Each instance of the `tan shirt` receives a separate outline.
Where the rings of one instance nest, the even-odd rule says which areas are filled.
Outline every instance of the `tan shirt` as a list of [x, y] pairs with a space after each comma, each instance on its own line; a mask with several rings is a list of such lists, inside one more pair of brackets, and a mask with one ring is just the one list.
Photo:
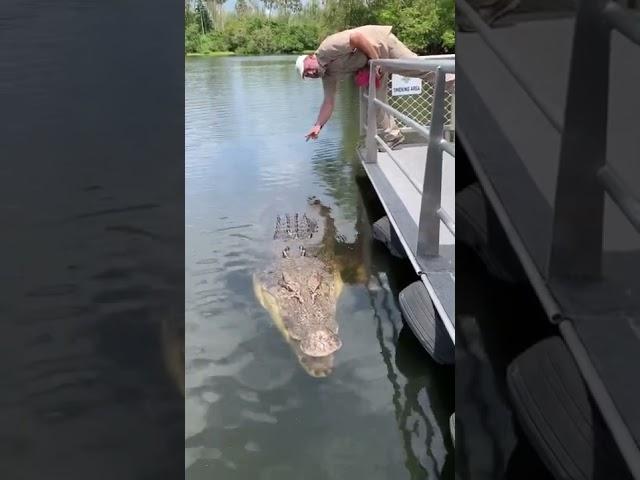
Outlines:
[[346, 74], [355, 73], [367, 64], [368, 58], [364, 53], [356, 49], [352, 49], [350, 45], [350, 34], [356, 31], [360, 31], [375, 43], [379, 50], [381, 58], [387, 58], [389, 49], [389, 35], [393, 27], [389, 26], [368, 25], [336, 33], [329, 36], [321, 43], [316, 52], [316, 56], [319, 64], [325, 71], [324, 76], [337, 77]]

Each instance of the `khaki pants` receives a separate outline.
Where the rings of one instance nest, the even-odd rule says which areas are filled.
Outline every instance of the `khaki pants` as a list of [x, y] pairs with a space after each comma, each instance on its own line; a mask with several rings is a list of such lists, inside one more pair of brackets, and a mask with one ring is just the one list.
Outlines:
[[[385, 142], [390, 143], [403, 136], [395, 122], [394, 118], [382, 109], [377, 109], [377, 123], [378, 129], [382, 131], [382, 137]], [[387, 51], [380, 53], [389, 55], [385, 58], [395, 59], [412, 58], [419, 56], [408, 48], [391, 33], [386, 47]], [[384, 73], [381, 80], [381, 84], [376, 93], [378, 99], [385, 103], [388, 103], [388, 89], [389, 73]], [[410, 71], [400, 70], [392, 72], [405, 76], [419, 77], [426, 82], [433, 82], [436, 75], [432, 72], [426, 72], [417, 76], [415, 71]], [[452, 88], [450, 83], [448, 89]]]

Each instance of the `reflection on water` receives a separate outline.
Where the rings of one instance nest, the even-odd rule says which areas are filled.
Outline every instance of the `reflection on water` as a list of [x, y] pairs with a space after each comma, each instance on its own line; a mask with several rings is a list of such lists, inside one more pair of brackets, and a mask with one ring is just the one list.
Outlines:
[[[372, 242], [369, 227], [371, 206], [354, 181], [353, 155], [357, 132], [357, 102], [348, 84], [342, 90], [333, 116], [316, 142], [304, 142], [304, 135], [315, 118], [323, 94], [319, 83], [296, 79], [292, 56], [252, 58], [199, 58], [186, 61], [186, 459], [187, 479], [343, 479], [348, 478], [393, 479], [454, 478], [447, 422], [453, 407], [453, 371], [435, 366], [403, 326], [396, 299], [398, 288], [413, 279]], [[345, 283], [335, 311], [343, 347], [334, 353], [332, 373], [325, 378], [313, 378], [299, 365], [296, 356], [254, 295], [252, 277], [274, 259], [273, 230], [278, 213], [302, 211], [312, 195], [327, 206], [332, 227], [331, 250], [336, 256], [350, 261], [339, 263]]]

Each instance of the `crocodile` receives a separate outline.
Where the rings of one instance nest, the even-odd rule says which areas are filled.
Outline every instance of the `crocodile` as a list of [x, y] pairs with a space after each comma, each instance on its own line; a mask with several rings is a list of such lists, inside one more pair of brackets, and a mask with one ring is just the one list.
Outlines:
[[[328, 216], [329, 209], [312, 197], [310, 204], [313, 209], [303, 213], [290, 214], [277, 217], [273, 238], [275, 245], [275, 260], [267, 269], [253, 275], [255, 295], [293, 350], [304, 370], [313, 377], [326, 377], [333, 371], [334, 353], [342, 347], [336, 315], [336, 308], [343, 286], [340, 264], [335, 254], [336, 235], [333, 220]], [[324, 217], [324, 224], [320, 223], [320, 217]]]

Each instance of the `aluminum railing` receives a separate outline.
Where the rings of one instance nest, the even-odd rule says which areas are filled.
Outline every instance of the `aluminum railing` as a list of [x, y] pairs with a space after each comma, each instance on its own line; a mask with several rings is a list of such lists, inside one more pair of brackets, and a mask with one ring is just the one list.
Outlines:
[[[379, 59], [370, 61], [370, 70], [368, 94], [362, 93], [360, 115], [361, 133], [365, 133], [365, 161], [369, 163], [377, 162], [378, 144], [385, 151], [415, 189], [421, 196], [421, 207], [418, 228], [418, 236], [417, 253], [426, 256], [438, 256], [440, 246], [440, 221], [455, 237], [455, 221], [441, 206], [442, 166], [444, 151], [455, 158], [455, 144], [444, 139], [445, 123], [445, 86], [446, 74], [455, 74], [455, 55], [438, 55], [408, 59]], [[390, 74], [401, 71], [405, 75], [419, 77], [428, 72], [435, 72], [433, 100], [431, 106], [431, 121], [429, 125], [421, 123], [407, 114], [376, 98], [375, 73], [376, 66], [380, 66], [386, 72]], [[424, 179], [422, 187], [416, 184], [398, 160], [394, 152], [377, 133], [376, 116], [378, 109], [382, 109], [428, 141]]]
[[[618, 2], [607, 0], [580, 0], [577, 7], [566, 104], [564, 114], [536, 95], [528, 79], [517, 71], [507, 52], [492, 38], [490, 29], [465, 0], [456, 0], [457, 11], [465, 15], [480, 36], [529, 97], [561, 135], [561, 146], [555, 198], [551, 251], [546, 272], [538, 272], [525, 252], [520, 259], [542, 301], [551, 297], [545, 287], [551, 279], [561, 283], [577, 278], [598, 281], [602, 276], [604, 213], [605, 192], [612, 199], [636, 230], [640, 232], [640, 201], [630, 188], [607, 162], [606, 156], [608, 117], [611, 34], [615, 30], [636, 44], [640, 46], [640, 14]], [[559, 327], [602, 414], [634, 478], [640, 478], [640, 458], [637, 445], [588, 355], [571, 322], [565, 319], [559, 322]], [[503, 221], [505, 228], [514, 232], [510, 221], [505, 217]], [[546, 310], [558, 312], [557, 306], [547, 303]], [[522, 251], [519, 241], [514, 243], [514, 249]]]
[[[456, 8], [464, 14], [480, 36], [550, 123], [561, 135], [561, 149], [555, 199], [551, 253], [547, 266], [546, 276], [561, 279], [569, 278], [600, 279], [602, 272], [604, 214], [604, 197], [605, 191], [627, 218], [636, 231], [640, 232], [640, 200], [634, 196], [632, 190], [606, 161], [606, 148], [611, 31], [616, 30], [633, 42], [640, 45], [640, 13], [611, 0], [581, 0], [577, 11], [566, 106], [563, 114], [535, 93], [528, 78], [515, 69], [508, 52], [499, 46], [491, 34], [491, 30], [465, 0], [456, 0]], [[588, 57], [579, 52], [589, 51]]]
[[[422, 86], [422, 93], [415, 95], [393, 96], [387, 96], [388, 105], [409, 116], [415, 121], [423, 125], [429, 124], [431, 117], [431, 107], [433, 103], [433, 84], [429, 82], [424, 82]], [[451, 141], [455, 134], [455, 96], [453, 92], [447, 92], [445, 96], [445, 139]], [[362, 116], [360, 122], [361, 129], [360, 134], [365, 136], [366, 130], [366, 105], [367, 95], [363, 92], [361, 99], [365, 104], [361, 111]], [[395, 117], [397, 128], [403, 133], [409, 133], [415, 131], [412, 127], [406, 124], [400, 118]], [[416, 58], [435, 59], [454, 59], [455, 55], [449, 54], [443, 55], [421, 56]], [[392, 77], [388, 76], [387, 92], [390, 92], [392, 88]]]

